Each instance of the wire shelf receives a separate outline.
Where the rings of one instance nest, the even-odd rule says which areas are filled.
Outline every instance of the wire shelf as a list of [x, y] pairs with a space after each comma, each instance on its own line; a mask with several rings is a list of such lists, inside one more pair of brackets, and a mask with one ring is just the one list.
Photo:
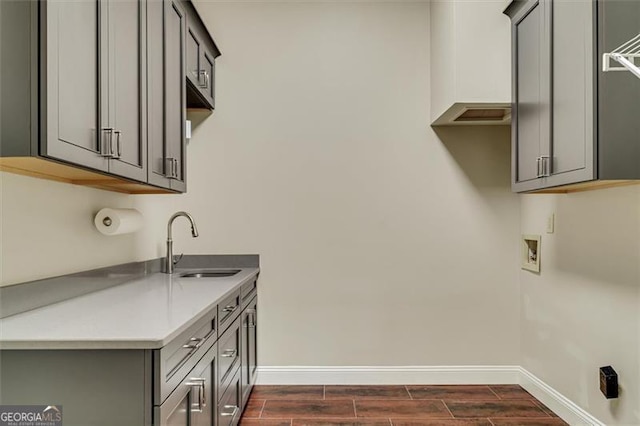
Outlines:
[[[603, 56], [603, 72], [616, 71], [629, 71], [639, 78], [640, 78], [640, 64], [635, 63], [640, 56], [640, 34], [615, 49], [610, 53], [605, 53]], [[618, 65], [611, 62], [614, 60]]]

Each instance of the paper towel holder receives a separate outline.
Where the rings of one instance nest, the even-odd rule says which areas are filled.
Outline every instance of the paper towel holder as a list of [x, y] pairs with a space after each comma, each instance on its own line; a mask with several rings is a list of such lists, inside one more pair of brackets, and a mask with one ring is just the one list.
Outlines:
[[143, 218], [140, 212], [134, 209], [128, 208], [104, 208], [96, 213], [93, 221], [99, 233], [110, 236], [115, 235], [127, 234], [135, 232], [141, 228], [143, 224]]

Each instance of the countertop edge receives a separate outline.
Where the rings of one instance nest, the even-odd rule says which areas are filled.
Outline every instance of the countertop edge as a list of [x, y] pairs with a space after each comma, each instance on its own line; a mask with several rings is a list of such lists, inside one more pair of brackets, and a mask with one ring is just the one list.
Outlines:
[[69, 339], [53, 340], [2, 340], [2, 331], [0, 327], [0, 350], [155, 350], [160, 349], [184, 332], [208, 313], [222, 300], [248, 282], [256, 278], [260, 272], [260, 267], [246, 267], [247, 274], [196, 314], [165, 336], [154, 336], [149, 338], [119, 339], [108, 340], [100, 339], [93, 340], [85, 339], [73, 340]]

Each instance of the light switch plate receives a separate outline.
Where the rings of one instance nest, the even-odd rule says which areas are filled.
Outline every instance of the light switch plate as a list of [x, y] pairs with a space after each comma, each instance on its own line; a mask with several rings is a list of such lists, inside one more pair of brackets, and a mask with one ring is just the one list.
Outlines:
[[552, 213], [547, 217], [547, 221], [546, 232], [549, 234], [553, 234], [555, 229], [555, 215], [556, 214]]

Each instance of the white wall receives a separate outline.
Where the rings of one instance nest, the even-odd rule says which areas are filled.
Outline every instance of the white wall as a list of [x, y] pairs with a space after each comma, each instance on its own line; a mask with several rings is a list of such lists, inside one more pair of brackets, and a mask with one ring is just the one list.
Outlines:
[[0, 177], [0, 271], [1, 285], [5, 285], [76, 272], [131, 261], [135, 258], [136, 248], [134, 235], [106, 237], [97, 232], [93, 224], [93, 217], [102, 207], [132, 207], [135, 197], [125, 195], [1, 172]]
[[[640, 425], [640, 352], [640, 188], [634, 186], [565, 195], [527, 195], [521, 197], [521, 233], [542, 234], [541, 274], [521, 271], [522, 326], [521, 330], [524, 367], [608, 425]], [[619, 400], [607, 401], [599, 391], [598, 368], [611, 364], [619, 375], [621, 391]], [[556, 233], [545, 234], [547, 215], [556, 213]]]
[[194, 241], [186, 236], [177, 243], [197, 252], [254, 252], [262, 254], [260, 362], [264, 365], [367, 365], [514, 364], [519, 360], [517, 266], [518, 198], [509, 192], [509, 129], [489, 129], [475, 133], [452, 128], [441, 132], [442, 143], [429, 127], [429, 5], [425, 3], [326, 2], [320, 3], [290, 3], [199, 2], [198, 8], [224, 53], [217, 63], [217, 112], [197, 127], [190, 145], [189, 192], [183, 204], [196, 217], [202, 236]]
[[[189, 148], [189, 193], [183, 196], [126, 196], [3, 174], [3, 284], [164, 254], [165, 221], [174, 210], [184, 209], [194, 214], [202, 237], [191, 239], [186, 224], [176, 223], [176, 252], [261, 254], [261, 365], [402, 365], [517, 364], [519, 360], [519, 289], [517, 283], [518, 198], [509, 189], [509, 129], [443, 129], [437, 136], [429, 126], [429, 3], [405, 2], [328, 2], [202, 3], [197, 6], [224, 53], [217, 63], [217, 111], [195, 128]], [[92, 214], [104, 205], [140, 208], [147, 220], [145, 230], [133, 236], [107, 238], [90, 229]], [[24, 238], [23, 226], [31, 227], [29, 240]], [[16, 247], [20, 250], [5, 260], [6, 253]]]

